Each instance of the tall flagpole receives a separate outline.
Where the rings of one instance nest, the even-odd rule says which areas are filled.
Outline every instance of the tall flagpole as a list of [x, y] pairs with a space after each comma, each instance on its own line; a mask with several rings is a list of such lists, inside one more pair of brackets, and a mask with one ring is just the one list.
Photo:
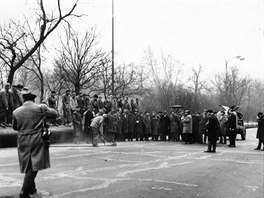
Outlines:
[[114, 0], [112, 0], [112, 95], [114, 95]]

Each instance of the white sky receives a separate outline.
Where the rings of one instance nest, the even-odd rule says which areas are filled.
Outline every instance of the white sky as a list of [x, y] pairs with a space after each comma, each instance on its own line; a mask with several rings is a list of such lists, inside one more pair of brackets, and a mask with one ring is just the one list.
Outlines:
[[[140, 64], [144, 56], [144, 52], [149, 46], [158, 55], [162, 52], [172, 55], [176, 59], [184, 63], [188, 69], [202, 64], [204, 74], [209, 78], [210, 74], [214, 74], [224, 72], [225, 68], [225, 60], [230, 59], [238, 55], [244, 57], [245, 61], [231, 60], [229, 66], [236, 64], [239, 70], [242, 75], [249, 75], [254, 78], [262, 78], [264, 81], [263, 40], [264, 33], [263, 28], [263, 0], [173, 0], [115, 0], [115, 40], [116, 62], [121, 63], [128, 63], [133, 62]], [[104, 50], [111, 51], [111, 11], [112, 0], [80, 0], [75, 13], [89, 15], [79, 20], [74, 20], [74, 27], [80, 31], [85, 30], [87, 26], [92, 26], [96, 25], [97, 29], [101, 36], [101, 45]], [[32, 10], [31, 8], [33, 0], [0, 0], [0, 19], [1, 25], [8, 22], [9, 18], [16, 19], [21, 17], [23, 13], [28, 16]], [[61, 0], [63, 6], [73, 5], [74, 0]], [[49, 2], [55, 2], [55, 0], [49, 0]]]

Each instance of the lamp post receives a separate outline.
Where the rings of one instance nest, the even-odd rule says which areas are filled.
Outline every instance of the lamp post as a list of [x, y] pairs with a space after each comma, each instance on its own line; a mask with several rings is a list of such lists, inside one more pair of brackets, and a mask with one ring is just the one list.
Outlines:
[[229, 99], [228, 96], [228, 90], [229, 92], [228, 87], [228, 70], [227, 72], [228, 68], [228, 63], [232, 60], [237, 60], [235, 59], [242, 61], [246, 59], [244, 58], [239, 55], [237, 56], [236, 56], [227, 60], [225, 60], [225, 70], [226, 74], [225, 79], [225, 93], [226, 91], [225, 96], [226, 104], [227, 106], [229, 101], [227, 100]]
[[112, 95], [114, 95], [114, 0], [112, 0]]

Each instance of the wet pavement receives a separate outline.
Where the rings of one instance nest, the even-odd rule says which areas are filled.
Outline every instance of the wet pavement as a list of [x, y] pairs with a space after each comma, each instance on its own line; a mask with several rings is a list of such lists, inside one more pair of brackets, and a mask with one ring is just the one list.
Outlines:
[[[203, 153], [207, 146], [197, 144], [185, 145], [180, 142], [119, 142], [116, 147], [109, 146], [101, 144], [99, 147], [93, 147], [89, 144], [84, 143], [76, 145], [74, 144], [54, 144], [50, 147], [52, 168], [39, 172], [36, 181], [40, 194], [34, 195], [34, 197], [61, 198], [169, 198], [182, 197], [191, 198], [195, 197], [210, 198], [263, 198], [264, 158], [264, 152], [254, 150], [257, 144], [256, 133], [256, 129], [247, 129], [247, 141], [237, 140], [237, 148], [230, 148], [223, 144], [218, 145], [216, 153]], [[18, 161], [16, 148], [2, 148], [0, 151], [0, 198], [7, 197], [13, 197], [17, 198], [22, 184], [23, 176], [19, 171]]]

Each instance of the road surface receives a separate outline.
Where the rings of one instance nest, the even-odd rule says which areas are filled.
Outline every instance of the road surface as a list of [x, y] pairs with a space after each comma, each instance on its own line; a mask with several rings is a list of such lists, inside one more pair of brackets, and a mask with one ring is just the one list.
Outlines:
[[[39, 172], [36, 181], [38, 189], [42, 195], [36, 195], [33, 197], [62, 198], [178, 198], [192, 198], [196, 197], [207, 198], [263, 198], [264, 158], [264, 152], [254, 150], [257, 144], [256, 133], [256, 129], [247, 129], [247, 141], [237, 140], [237, 148], [230, 148], [225, 145], [218, 145], [216, 154], [202, 152], [207, 149], [205, 145], [191, 144], [193, 145], [185, 145], [179, 142], [121, 142], [115, 147], [101, 145], [95, 148], [88, 144], [60, 144], [52, 145], [50, 149], [51, 155], [51, 162], [52, 168]], [[23, 176], [19, 171], [18, 161], [16, 148], [0, 149], [0, 197], [13, 197], [17, 198], [22, 184]]]

